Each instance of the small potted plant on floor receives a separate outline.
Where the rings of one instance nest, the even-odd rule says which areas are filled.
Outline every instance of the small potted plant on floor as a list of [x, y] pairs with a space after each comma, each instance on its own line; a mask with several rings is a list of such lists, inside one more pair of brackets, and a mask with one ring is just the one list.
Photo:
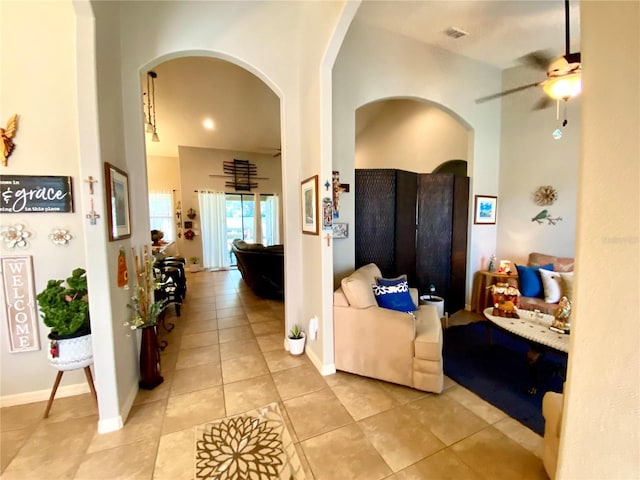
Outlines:
[[190, 266], [189, 267], [190, 272], [197, 272], [201, 270], [201, 267], [199, 261], [200, 261], [199, 257], [195, 256], [190, 256], [189, 259]]
[[288, 346], [289, 352], [293, 355], [301, 355], [304, 351], [306, 337], [304, 332], [300, 330], [297, 324], [294, 324], [290, 331], [288, 335]]
[[49, 360], [54, 367], [60, 370], [68, 370], [86, 367], [92, 363], [91, 332], [90, 328], [87, 279], [85, 269], [77, 268], [72, 271], [72, 275], [65, 280], [49, 280], [45, 289], [36, 296], [44, 324], [50, 328]]

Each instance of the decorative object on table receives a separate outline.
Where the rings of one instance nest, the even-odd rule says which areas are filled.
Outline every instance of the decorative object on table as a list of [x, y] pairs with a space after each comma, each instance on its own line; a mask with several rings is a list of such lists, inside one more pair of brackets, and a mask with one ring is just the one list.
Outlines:
[[566, 296], [562, 296], [560, 300], [557, 308], [554, 314], [554, 320], [552, 324], [549, 328], [554, 331], [561, 333], [568, 334], [570, 333], [570, 319], [572, 304], [570, 300]]
[[189, 268], [190, 272], [198, 272], [203, 269], [202, 268], [199, 262], [201, 262], [200, 261], [199, 257], [195, 256], [191, 256], [188, 260], [189, 260]]
[[324, 230], [332, 230], [333, 216], [333, 208], [331, 199], [327, 197], [322, 199], [322, 207], [323, 219], [322, 221]]
[[4, 226], [0, 227], [0, 236], [5, 243], [5, 247], [10, 249], [17, 248], [23, 249], [28, 248], [29, 244], [28, 240], [31, 236], [31, 232], [27, 231], [22, 223], [13, 225]]
[[541, 186], [535, 191], [534, 196], [534, 203], [540, 206], [544, 206], [551, 205], [557, 200], [558, 195], [556, 190], [550, 185]]
[[304, 352], [304, 348], [306, 339], [305, 333], [299, 329], [299, 327], [296, 323], [289, 332], [287, 339], [287, 345], [289, 352], [293, 355], [300, 355]]
[[319, 235], [318, 209], [318, 175], [315, 175], [306, 179], [301, 182], [301, 214], [302, 234]]
[[494, 306], [492, 314], [496, 316], [511, 318], [519, 318], [518, 311], [520, 292], [517, 287], [514, 286], [507, 283], [497, 283], [488, 287], [487, 288], [491, 291], [493, 299], [493, 306]]
[[276, 401], [264, 407], [195, 427], [195, 479], [208, 479], [231, 480], [236, 478], [286, 480], [303, 480], [305, 475], [289, 431], [277, 403]]
[[496, 266], [496, 257], [493, 253], [490, 258], [488, 268], [488, 272], [492, 273], [495, 272]]
[[187, 213], [187, 217], [191, 220], [195, 219], [196, 217], [196, 211], [192, 208], [190, 208]]
[[341, 239], [348, 238], [349, 234], [349, 224], [347, 223], [333, 223], [333, 238], [336, 239]]
[[49, 238], [55, 246], [56, 245], [67, 246], [69, 242], [73, 237], [72, 236], [67, 229], [63, 229], [55, 228], [50, 235], [49, 233]]
[[123, 288], [128, 289], [128, 271], [127, 267], [126, 256], [124, 248], [120, 248], [118, 256], [117, 265], [117, 284], [119, 288]]
[[109, 241], [115, 241], [131, 237], [129, 201], [129, 192], [128, 177], [127, 173], [115, 166], [105, 162], [104, 167], [105, 171], [107, 215], [108, 223]]
[[0, 195], [2, 199], [0, 206], [0, 213], [50, 213], [73, 212], [72, 179], [68, 176], [45, 176], [23, 175], [0, 175]]
[[165, 300], [155, 301], [154, 293], [159, 285], [154, 274], [155, 257], [149, 253], [149, 249], [145, 245], [141, 259], [133, 248], [132, 248], [136, 275], [136, 283], [131, 303], [127, 305], [132, 311], [132, 316], [129, 322], [124, 323], [132, 329], [138, 329], [142, 331], [142, 340], [140, 350], [140, 379], [139, 386], [144, 389], [152, 389], [164, 381], [160, 373], [160, 349], [158, 341], [156, 328], [159, 317], [163, 310]]
[[0, 128], [0, 136], [2, 137], [3, 147], [3, 156], [2, 165], [7, 167], [8, 163], [8, 159], [11, 155], [15, 148], [15, 144], [13, 141], [17, 131], [18, 121], [18, 115], [14, 114], [8, 120], [6, 128]]
[[532, 222], [536, 222], [541, 225], [546, 220], [548, 225], [556, 225], [558, 221], [562, 221], [562, 217], [552, 217], [548, 210], [544, 209], [531, 219]]
[[500, 273], [509, 274], [511, 273], [511, 261], [507, 260], [500, 260], [498, 272]]
[[496, 224], [497, 204], [497, 196], [475, 195], [474, 218], [474, 224]]
[[0, 273], [2, 280], [3, 304], [5, 309], [5, 316], [7, 324], [7, 336], [9, 351], [11, 353], [40, 350], [40, 337], [38, 327], [38, 315], [36, 305], [32, 256], [4, 256], [0, 259], [1, 264]]

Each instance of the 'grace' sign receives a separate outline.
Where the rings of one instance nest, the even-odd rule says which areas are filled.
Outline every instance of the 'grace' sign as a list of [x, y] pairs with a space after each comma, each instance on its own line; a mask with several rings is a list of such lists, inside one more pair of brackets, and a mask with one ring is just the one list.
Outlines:
[[37, 311], [34, 290], [34, 282], [32, 262], [32, 256], [9, 256], [1, 258], [4, 301], [8, 331], [9, 349], [10, 353], [39, 350], [40, 346]]
[[63, 176], [37, 176], [15, 175], [0, 175], [0, 213], [28, 213], [73, 212], [72, 191], [71, 177]]

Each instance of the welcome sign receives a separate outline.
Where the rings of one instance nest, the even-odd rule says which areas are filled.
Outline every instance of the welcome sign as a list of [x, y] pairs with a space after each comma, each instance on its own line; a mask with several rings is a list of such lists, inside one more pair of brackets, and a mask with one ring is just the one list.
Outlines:
[[48, 213], [73, 212], [72, 189], [71, 177], [63, 176], [36, 176], [14, 175], [0, 175], [0, 213]]
[[32, 262], [32, 256], [1, 257], [3, 293], [8, 332], [9, 352], [13, 353], [36, 350], [40, 350], [38, 322]]

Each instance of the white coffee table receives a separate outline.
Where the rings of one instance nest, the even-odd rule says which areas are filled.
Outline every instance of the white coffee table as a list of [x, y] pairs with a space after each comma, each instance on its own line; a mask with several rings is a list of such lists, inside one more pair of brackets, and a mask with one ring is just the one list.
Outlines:
[[493, 307], [489, 307], [484, 310], [484, 316], [491, 322], [503, 329], [523, 338], [565, 353], [569, 353], [569, 335], [556, 332], [548, 329], [555, 317], [543, 313], [525, 310], [518, 310], [519, 319], [501, 317], [492, 315]]
[[549, 327], [554, 319], [552, 315], [543, 314], [539, 312], [524, 310], [518, 310], [519, 318], [509, 318], [492, 315], [493, 307], [488, 307], [483, 312], [484, 316], [488, 319], [490, 324], [510, 333], [527, 340], [529, 344], [529, 349], [527, 356], [530, 374], [533, 385], [528, 391], [531, 395], [537, 393], [538, 379], [537, 362], [548, 349], [565, 354], [569, 354], [569, 335], [552, 331]]

